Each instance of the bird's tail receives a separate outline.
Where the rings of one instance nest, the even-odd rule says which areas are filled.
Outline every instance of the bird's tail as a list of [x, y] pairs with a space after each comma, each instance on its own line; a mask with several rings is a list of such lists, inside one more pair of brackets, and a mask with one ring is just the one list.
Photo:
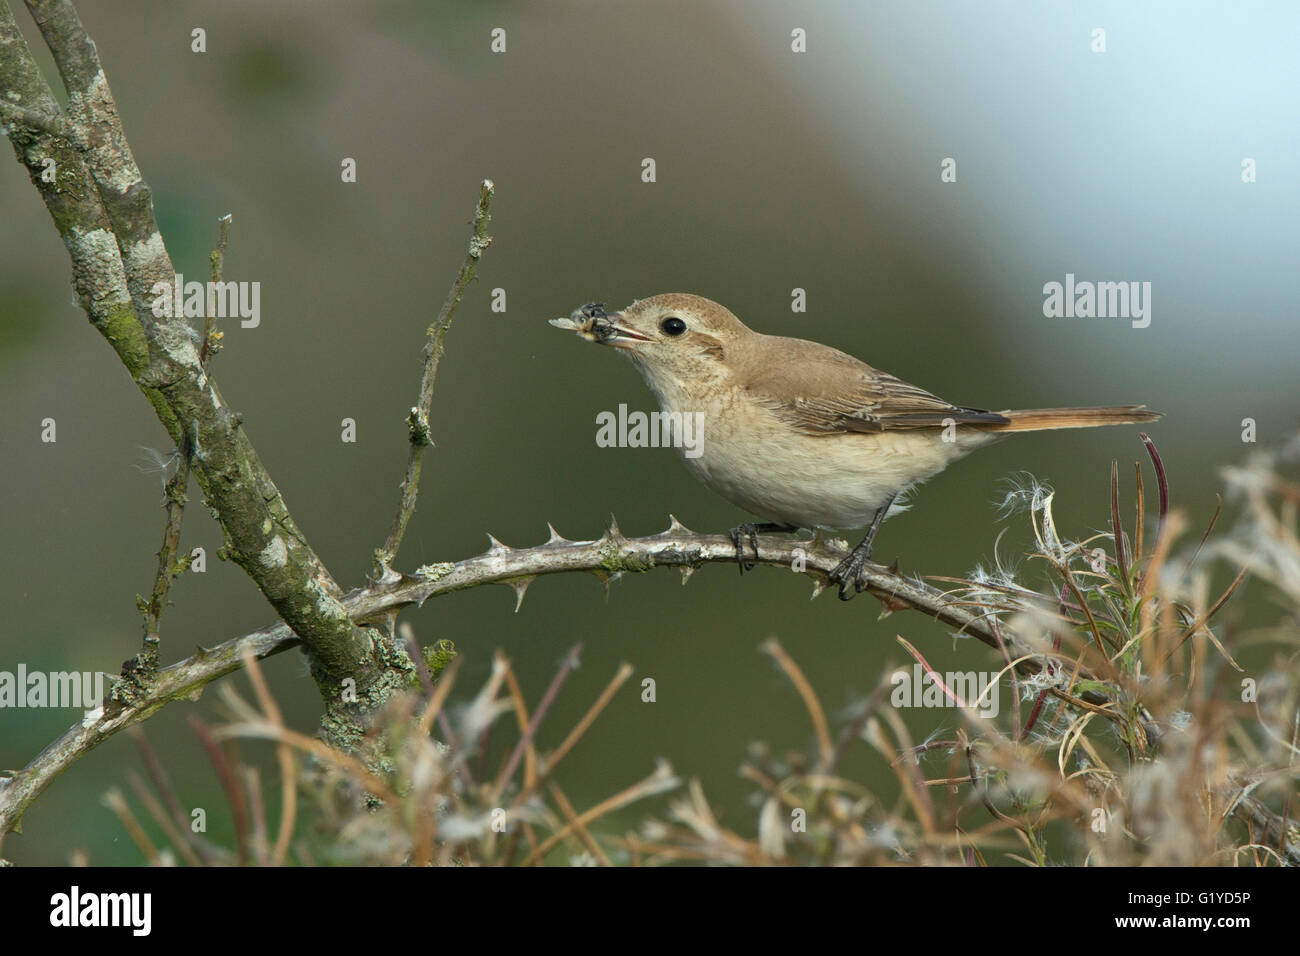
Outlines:
[[1002, 423], [995, 423], [982, 426], [981, 430], [992, 432], [1012, 432], [1095, 427], [1114, 425], [1147, 423], [1156, 421], [1162, 417], [1162, 413], [1151, 411], [1142, 405], [1057, 408], [1008, 410], [997, 413], [1009, 421]]

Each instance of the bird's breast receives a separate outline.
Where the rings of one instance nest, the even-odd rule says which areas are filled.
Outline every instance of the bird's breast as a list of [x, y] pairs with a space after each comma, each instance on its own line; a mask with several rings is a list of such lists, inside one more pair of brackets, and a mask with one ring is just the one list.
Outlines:
[[891, 431], [877, 434], [841, 433], [814, 435], [799, 431], [738, 389], [695, 396], [681, 407], [664, 407], [665, 411], [695, 412], [702, 426], [694, 456], [682, 455], [692, 473], [715, 492], [757, 517], [801, 527], [846, 529], [863, 527], [893, 494], [937, 473], [960, 452], [942, 440], [938, 430]]

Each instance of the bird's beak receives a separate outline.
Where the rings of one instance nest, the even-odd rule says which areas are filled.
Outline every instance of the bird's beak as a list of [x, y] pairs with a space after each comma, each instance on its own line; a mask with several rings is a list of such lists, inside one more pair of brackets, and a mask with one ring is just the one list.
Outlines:
[[638, 331], [628, 323], [622, 313], [616, 312], [608, 313], [598, 308], [593, 311], [590, 306], [576, 311], [567, 319], [554, 319], [549, 322], [555, 327], [573, 331], [588, 341], [624, 349], [635, 348], [638, 342], [648, 342], [652, 339]]
[[635, 329], [627, 322], [621, 313], [608, 313], [605, 317], [594, 319], [591, 330], [592, 340], [600, 344], [607, 345], [617, 348], [634, 348], [640, 342], [647, 342], [652, 340]]

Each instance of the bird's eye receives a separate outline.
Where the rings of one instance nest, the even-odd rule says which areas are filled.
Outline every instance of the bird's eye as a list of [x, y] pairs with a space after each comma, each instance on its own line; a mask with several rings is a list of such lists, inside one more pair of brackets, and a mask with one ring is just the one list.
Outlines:
[[677, 317], [667, 317], [661, 323], [661, 328], [664, 333], [673, 337], [680, 336], [686, 331], [687, 327], [685, 321]]

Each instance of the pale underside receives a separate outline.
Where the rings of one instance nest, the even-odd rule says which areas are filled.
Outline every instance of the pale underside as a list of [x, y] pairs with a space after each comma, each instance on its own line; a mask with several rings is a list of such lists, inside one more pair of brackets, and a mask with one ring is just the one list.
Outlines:
[[[954, 460], [995, 438], [980, 427], [1008, 421], [999, 414], [959, 407], [838, 351], [816, 343], [762, 336], [788, 360], [777, 366], [764, 366], [747, 379], [702, 395], [687, 394], [642, 367], [664, 411], [704, 411], [704, 430], [700, 456], [683, 458], [689, 469], [711, 489], [758, 518], [806, 528], [849, 529], [864, 527], [891, 497], [936, 474]], [[804, 361], [803, 350], [816, 350], [815, 361]]]

